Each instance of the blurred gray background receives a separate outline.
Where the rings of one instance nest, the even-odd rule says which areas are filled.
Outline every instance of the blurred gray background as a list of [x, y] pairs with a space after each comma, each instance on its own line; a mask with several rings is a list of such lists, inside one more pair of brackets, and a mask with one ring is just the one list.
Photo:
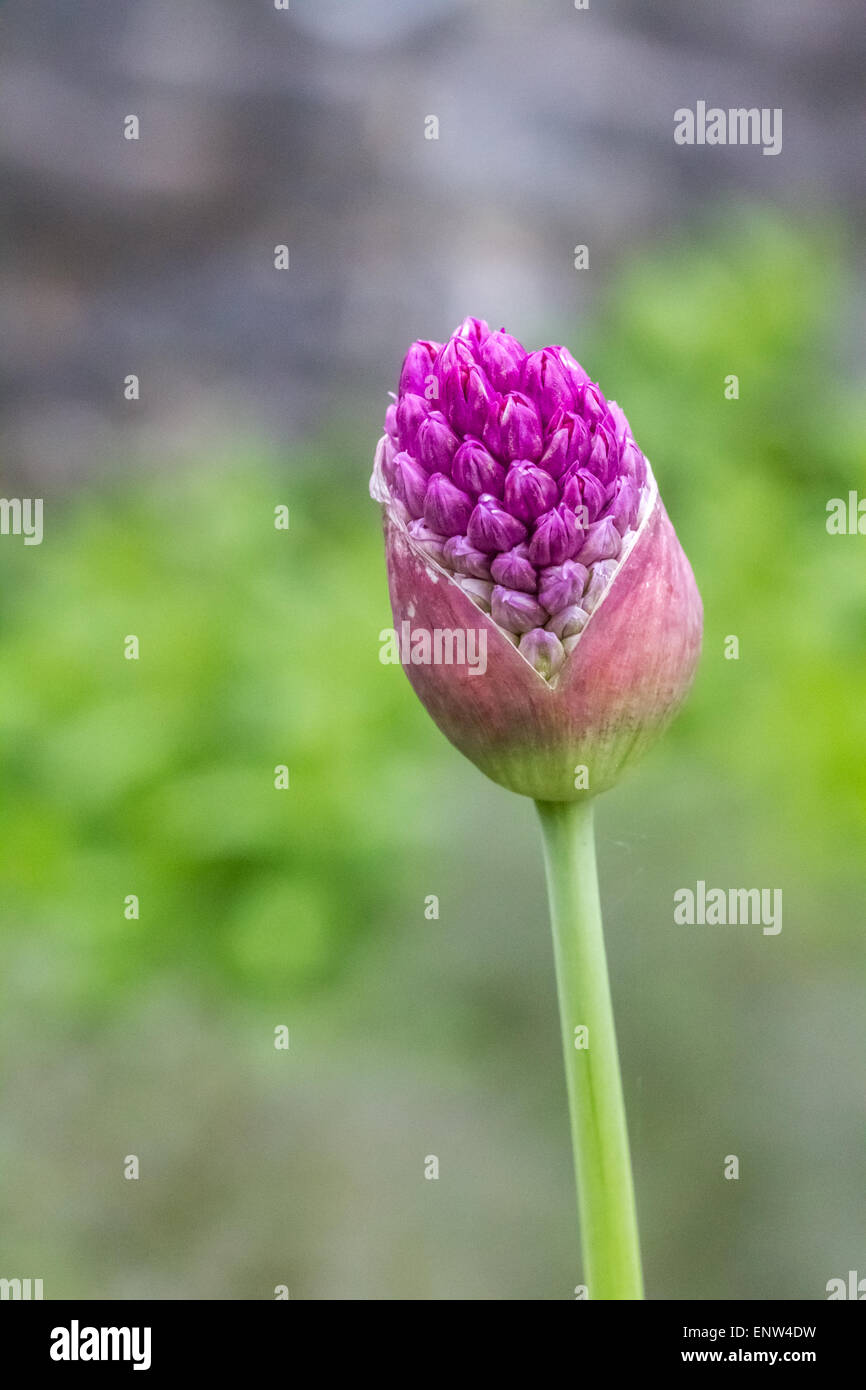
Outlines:
[[[486, 315], [533, 341], [544, 338], [556, 311], [585, 312], [626, 248], [706, 211], [755, 194], [793, 210], [805, 201], [848, 211], [862, 206], [866, 173], [862, 150], [865, 29], [860, 0], [734, 0], [722, 5], [624, 0], [577, 12], [567, 0], [293, 0], [289, 13], [275, 11], [270, 0], [8, 0], [0, 19], [0, 156], [3, 166], [0, 371], [7, 402], [0, 441], [7, 468], [61, 487], [111, 454], [120, 469], [163, 452], [186, 456], [220, 444], [228, 426], [282, 442], [383, 393], [409, 340], [445, 333], [468, 312]], [[672, 142], [673, 111], [700, 98], [709, 104], [783, 107], [785, 145], [780, 158], [737, 148], [683, 149]], [[139, 373], [143, 398], [132, 412], [122, 398], [122, 377]], [[273, 270], [273, 246], [290, 246], [292, 269], [282, 277]], [[141, 141], [123, 140], [123, 117], [140, 116]], [[589, 272], [573, 270], [573, 245], [590, 247]], [[427, 114], [440, 118], [440, 140], [423, 139]]]

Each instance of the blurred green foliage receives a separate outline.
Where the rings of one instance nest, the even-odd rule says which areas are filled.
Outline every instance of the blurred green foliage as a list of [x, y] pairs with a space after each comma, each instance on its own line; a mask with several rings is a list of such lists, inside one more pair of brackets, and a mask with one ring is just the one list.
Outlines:
[[[31, 943], [21, 968], [47, 951], [71, 1001], [114, 999], [159, 970], [187, 969], [202, 986], [230, 977], [256, 991], [289, 991], [329, 977], [381, 917], [384, 885], [405, 870], [405, 845], [422, 843], [432, 804], [422, 791], [441, 763], [441, 745], [401, 679], [378, 663], [378, 631], [388, 620], [376, 511], [365, 496], [369, 440], [355, 440], [355, 456], [337, 465], [325, 448], [292, 459], [289, 473], [245, 450], [244, 464], [211, 462], [206, 471], [139, 478], [48, 505], [45, 541], [38, 549], [7, 541], [0, 550], [0, 708], [4, 796], [0, 834], [6, 931]], [[832, 335], [846, 296], [838, 242], [827, 230], [805, 233], [763, 213], [735, 237], [726, 230], [638, 259], [620, 275], [595, 328], [572, 347], [629, 413], [698, 577], [706, 608], [705, 655], [697, 689], [672, 737], [714, 776], [734, 775], [742, 795], [785, 832], [808, 837], [812, 857], [838, 870], [837, 841], [864, 836], [866, 785], [866, 573], [858, 538], [827, 535], [825, 504], [863, 479], [866, 413]], [[140, 660], [123, 659], [123, 638], [133, 632], [141, 643]], [[274, 529], [274, 506], [291, 505], [291, 529]], [[277, 763], [290, 766], [291, 790], [273, 789]], [[141, 920], [124, 920], [124, 898], [140, 896]], [[722, 659], [727, 634], [740, 638], [740, 660]], [[739, 399], [725, 399], [725, 379], [739, 378]]]
[[[425, 834], [424, 807], [407, 816], [406, 795], [430, 776], [433, 738], [420, 729], [405, 688], [378, 660], [378, 632], [389, 618], [375, 514], [359, 475], [351, 503], [331, 488], [329, 460], [311, 459], [306, 476], [287, 478], [263, 461], [246, 458], [243, 470], [218, 465], [205, 472], [149, 478], [48, 508], [43, 546], [3, 545], [0, 683], [4, 796], [0, 832], [6, 933], [29, 944], [23, 960], [29, 990], [60, 981], [70, 1004], [114, 1000], [162, 970], [188, 972], [197, 986], [235, 982], [258, 993], [285, 993], [328, 977], [381, 920], [384, 885], [399, 880], [405, 844]], [[274, 529], [274, 508], [290, 506], [290, 530]], [[125, 920], [125, 897], [140, 896], [140, 920]], [[276, 765], [289, 766], [290, 789], [274, 789]], [[140, 659], [124, 659], [126, 635], [139, 638]]]
[[[204, 987], [228, 977], [257, 992], [290, 991], [329, 978], [382, 916], [383, 886], [405, 871], [407, 844], [422, 844], [432, 805], [422, 789], [443, 765], [440, 743], [402, 680], [378, 662], [378, 630], [389, 621], [376, 515], [365, 494], [368, 440], [357, 441], [350, 479], [325, 448], [300, 455], [289, 474], [246, 449], [243, 465], [219, 460], [200, 472], [162, 473], [48, 505], [44, 545], [3, 544], [0, 675], [4, 799], [0, 835], [7, 931], [31, 944], [21, 968], [47, 951], [71, 1001], [115, 1000], [154, 971], [185, 969]], [[695, 694], [671, 737], [711, 775], [736, 778], [742, 795], [785, 833], [808, 836], [812, 858], [837, 872], [839, 838], [864, 840], [866, 792], [866, 573], [858, 538], [827, 535], [825, 502], [859, 483], [866, 446], [866, 412], [831, 338], [846, 294], [838, 243], [828, 231], [803, 233], [766, 214], [749, 219], [747, 236], [715, 235], [638, 259], [620, 275], [594, 331], [573, 346], [605, 388], [625, 405], [695, 569], [706, 608], [705, 655]], [[274, 507], [285, 501], [292, 508], [289, 532], [274, 529]], [[130, 892], [140, 897], [140, 921], [126, 921], [122, 905]], [[274, 767], [289, 766], [291, 790], [274, 790]], [[127, 633], [141, 641], [138, 662], [122, 656]], [[728, 633], [740, 639], [739, 661], [722, 656]], [[739, 399], [724, 395], [728, 374], [739, 377]]]
[[[741, 209], [679, 244], [639, 258], [618, 277], [590, 350], [593, 373], [625, 407], [636, 436], [653, 464], [664, 500], [695, 571], [705, 607], [704, 653], [697, 686], [675, 732], [713, 776], [735, 778], [743, 798], [781, 834], [805, 839], [817, 873], [839, 874], [839, 842], [847, 843], [846, 865], [859, 882], [866, 848], [866, 569], [862, 536], [832, 536], [826, 530], [828, 499], [866, 493], [866, 399], [845, 349], [855, 332], [843, 239], [835, 229], [795, 227], [771, 212]], [[740, 660], [723, 660], [725, 637], [739, 637]], [[725, 383], [731, 373], [739, 379], [739, 398], [726, 399]]]

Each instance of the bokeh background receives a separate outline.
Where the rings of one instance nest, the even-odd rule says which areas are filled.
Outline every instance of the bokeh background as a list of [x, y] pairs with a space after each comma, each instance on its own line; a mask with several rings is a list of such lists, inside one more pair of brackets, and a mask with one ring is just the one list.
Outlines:
[[[438, 735], [398, 669], [379, 664], [378, 631], [390, 622], [377, 513], [365, 494], [372, 450], [405, 346], [479, 313], [535, 345], [564, 341], [628, 413], [692, 562], [706, 603], [706, 646], [693, 698], [664, 743], [598, 810], [602, 881], [650, 1298], [824, 1298], [827, 1279], [866, 1269], [863, 912], [866, 847], [866, 540], [826, 534], [826, 501], [865, 486], [862, 80], [866, 34], [860, 0], [735, 0], [723, 6], [625, 0], [577, 12], [567, 0], [293, 0], [287, 14], [267, 0], [7, 0], [0, 13], [0, 386], [4, 495], [45, 498], [45, 543], [0, 539], [0, 1031], [0, 1277], [43, 1277], [46, 1297], [265, 1299], [282, 1283], [299, 1299], [569, 1299], [581, 1279], [552, 962], [534, 808], [488, 783]], [[784, 152], [675, 147], [672, 111], [696, 102], [784, 108]], [[673, 891], [697, 881], [783, 888], [783, 931], [673, 926]], [[140, 375], [141, 401], [124, 400], [123, 377]], [[291, 507], [290, 532], [273, 529], [276, 505]], [[139, 1155], [140, 1181], [123, 1180], [125, 1155]], [[127, 633], [140, 637], [140, 661], [122, 659]], [[290, 270], [274, 270], [275, 244], [290, 246]], [[424, 1181], [425, 1155], [439, 1156], [440, 1181]], [[128, 113], [142, 122], [137, 144], [121, 134]], [[273, 789], [278, 763], [290, 766], [290, 790]], [[722, 1177], [727, 1154], [740, 1157], [739, 1181]], [[589, 269], [574, 270], [574, 245], [589, 246]], [[424, 140], [426, 115], [439, 116], [440, 140]], [[274, 1050], [276, 1026], [290, 1028], [290, 1051]], [[740, 400], [723, 396], [728, 373], [740, 376]], [[140, 920], [123, 917], [130, 893], [140, 895]]]

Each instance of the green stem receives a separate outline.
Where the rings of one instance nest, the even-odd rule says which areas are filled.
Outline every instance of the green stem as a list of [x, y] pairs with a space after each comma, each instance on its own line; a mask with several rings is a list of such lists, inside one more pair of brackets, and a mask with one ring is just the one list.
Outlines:
[[595, 852], [592, 801], [563, 803], [537, 802], [543, 834], [576, 1176], [586, 1285], [590, 1299], [638, 1300], [643, 1297], [639, 1244], [627, 1131], [603, 934]]

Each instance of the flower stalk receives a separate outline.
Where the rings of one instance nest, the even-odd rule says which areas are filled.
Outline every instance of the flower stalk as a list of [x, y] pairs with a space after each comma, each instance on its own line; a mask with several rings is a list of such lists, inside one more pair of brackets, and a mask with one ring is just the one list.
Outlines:
[[412, 622], [444, 640], [484, 643], [484, 679], [468, 660], [409, 663], [407, 679], [443, 733], [493, 781], [536, 802], [543, 828], [587, 1289], [592, 1300], [643, 1298], [633, 1186], [597, 883], [591, 806], [660, 736], [685, 698], [695, 672], [701, 645], [702, 607], [694, 576], [660, 496], [652, 468], [634, 438], [628, 420], [562, 345], [527, 352], [514, 337], [468, 317], [444, 344], [423, 340], [411, 345], [377, 450], [369, 491], [382, 507], [391, 605], [396, 629]]
[[593, 800], [578, 802], [536, 802], [542, 828], [577, 1187], [586, 1286], [591, 1300], [638, 1300], [644, 1298], [635, 1203], [625, 1111], [606, 958], [597, 873], [593, 821]]

